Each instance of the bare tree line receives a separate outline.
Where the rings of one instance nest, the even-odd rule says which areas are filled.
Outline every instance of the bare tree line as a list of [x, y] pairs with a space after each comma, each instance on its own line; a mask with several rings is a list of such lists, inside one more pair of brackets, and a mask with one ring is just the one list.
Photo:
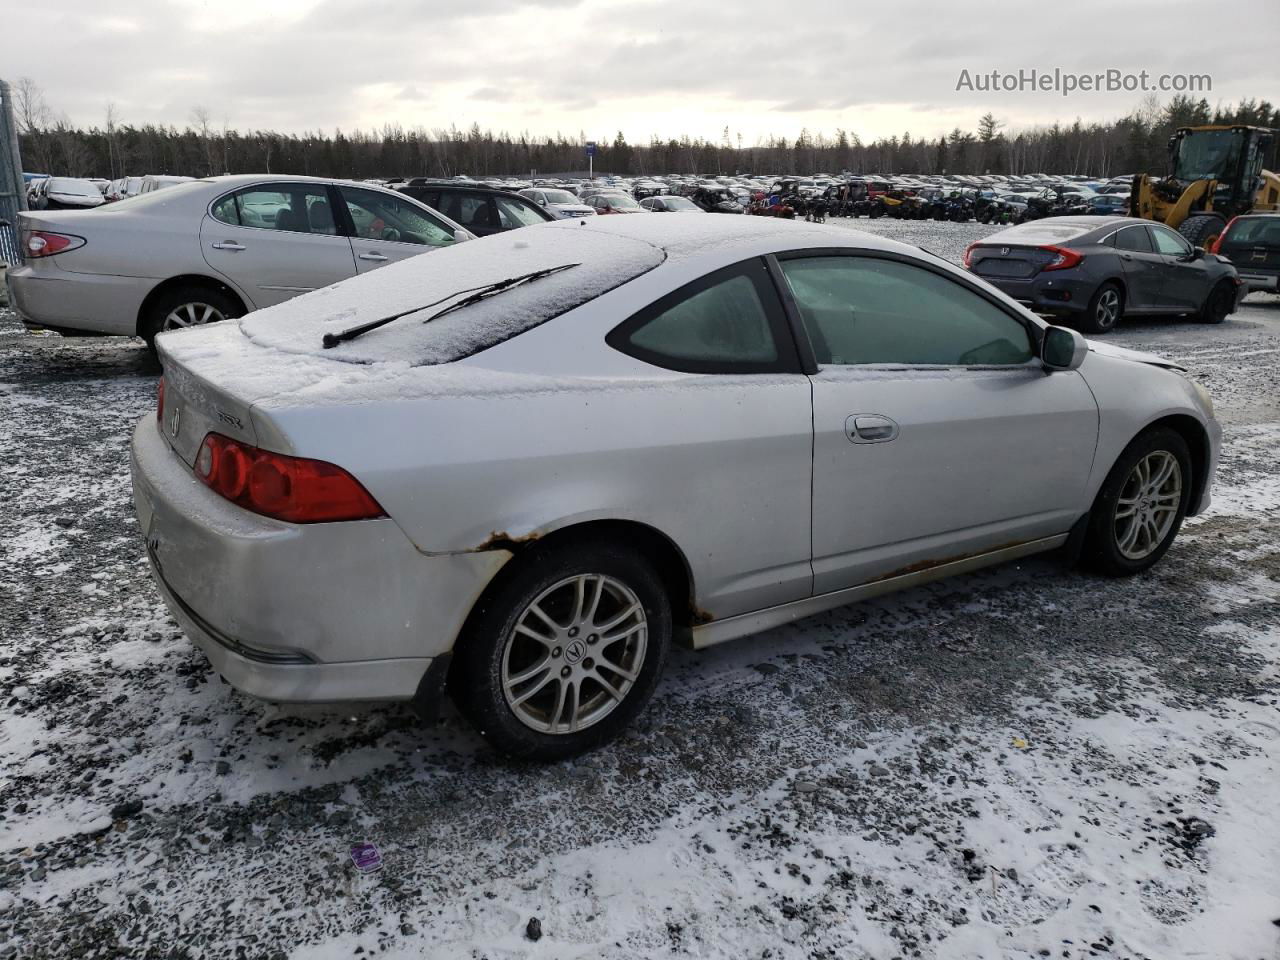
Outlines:
[[[80, 129], [50, 107], [35, 82], [23, 77], [15, 86], [15, 110], [27, 169], [73, 176], [117, 176], [151, 174], [285, 173], [354, 178], [405, 176], [490, 176], [583, 171], [585, 134], [540, 136], [483, 130], [474, 122], [467, 130], [386, 124], [379, 130], [286, 133], [270, 130], [237, 130], [225, 118], [219, 126], [207, 106], [193, 107], [187, 126], [136, 125], [123, 122], [114, 103], [106, 104], [103, 125]], [[630, 175], [673, 173], [891, 173], [906, 174], [977, 173], [1077, 173], [1107, 177], [1143, 171], [1164, 171], [1167, 139], [1178, 126], [1207, 123], [1246, 123], [1280, 128], [1280, 109], [1263, 99], [1212, 108], [1207, 101], [1180, 95], [1163, 104], [1150, 95], [1130, 113], [1114, 121], [1049, 125], [1011, 131], [989, 111], [971, 132], [957, 128], [937, 138], [914, 138], [909, 132], [864, 143], [854, 132], [838, 128], [834, 135], [804, 130], [795, 138], [767, 136], [748, 146], [726, 126], [718, 139], [653, 137], [646, 143], [629, 143], [621, 133], [599, 144], [594, 167], [599, 172]], [[1279, 143], [1272, 145], [1269, 167], [1278, 167]]]

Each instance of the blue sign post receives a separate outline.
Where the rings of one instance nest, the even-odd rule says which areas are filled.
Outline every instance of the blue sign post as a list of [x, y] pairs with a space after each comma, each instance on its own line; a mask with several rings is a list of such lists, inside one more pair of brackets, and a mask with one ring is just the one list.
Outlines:
[[585, 150], [589, 163], [589, 181], [593, 181], [593, 159], [596, 154], [597, 144], [595, 141], [587, 141], [585, 144]]

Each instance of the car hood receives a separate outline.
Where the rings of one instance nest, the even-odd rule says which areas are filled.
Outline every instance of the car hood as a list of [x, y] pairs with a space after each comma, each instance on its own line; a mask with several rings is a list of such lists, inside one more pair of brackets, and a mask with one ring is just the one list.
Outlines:
[[1186, 368], [1151, 353], [1133, 350], [1094, 340], [1087, 340], [1091, 351], [1102, 355], [1160, 367], [1166, 369], [1185, 372]]

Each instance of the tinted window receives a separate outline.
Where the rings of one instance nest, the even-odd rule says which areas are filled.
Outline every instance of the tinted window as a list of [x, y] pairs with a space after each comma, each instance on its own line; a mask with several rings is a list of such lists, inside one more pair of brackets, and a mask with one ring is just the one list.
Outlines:
[[540, 211], [529, 203], [506, 197], [494, 196], [494, 201], [497, 211], [500, 225], [504, 230], [546, 222], [546, 217], [542, 215]]
[[488, 197], [478, 193], [445, 191], [441, 196], [438, 209], [448, 217], [468, 228], [487, 228], [494, 225]]
[[814, 347], [817, 361], [823, 364], [1000, 365], [1025, 363], [1033, 357], [1029, 333], [1019, 321], [959, 283], [922, 268], [890, 260], [852, 257], [816, 257], [784, 260], [781, 264]]
[[1235, 220], [1224, 238], [1224, 243], [1237, 243], [1270, 246], [1280, 246], [1280, 218], [1272, 217], [1240, 217]]
[[452, 228], [433, 217], [412, 202], [393, 194], [353, 187], [340, 186], [341, 192], [352, 220], [355, 237], [384, 241], [446, 246], [455, 243]]
[[1189, 255], [1192, 251], [1191, 245], [1181, 236], [1166, 228], [1154, 226], [1150, 228], [1155, 241], [1155, 245], [1158, 251], [1163, 254], [1177, 256]]
[[[716, 272], [668, 296], [615, 329], [606, 339], [611, 345], [655, 365], [688, 372], [729, 373], [771, 372], [795, 367], [780, 305], [763, 263], [755, 260]], [[779, 341], [786, 345], [781, 351]]]
[[1136, 252], [1152, 252], [1153, 248], [1145, 226], [1137, 226], [1124, 229], [1118, 232], [1115, 237], [1115, 245], [1118, 249]]

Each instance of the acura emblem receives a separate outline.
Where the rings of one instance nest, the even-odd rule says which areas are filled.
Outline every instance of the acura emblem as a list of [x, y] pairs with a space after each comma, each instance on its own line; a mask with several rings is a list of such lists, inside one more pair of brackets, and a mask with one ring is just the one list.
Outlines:
[[1010, 247], [1001, 247], [1001, 256], [1007, 256], [1010, 252]]

